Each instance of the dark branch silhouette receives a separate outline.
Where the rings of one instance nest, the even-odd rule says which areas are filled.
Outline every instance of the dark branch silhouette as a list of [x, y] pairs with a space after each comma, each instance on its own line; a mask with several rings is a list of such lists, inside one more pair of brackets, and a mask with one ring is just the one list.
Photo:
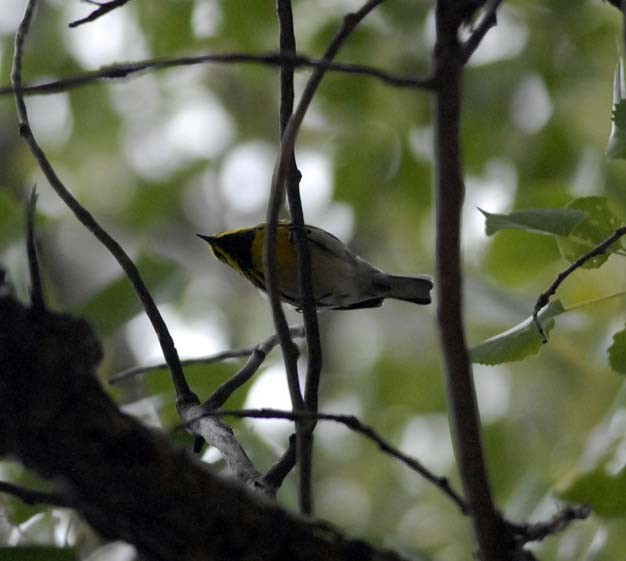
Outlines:
[[92, 22], [107, 14], [115, 9], [125, 5], [130, 0], [111, 0], [103, 2], [97, 2], [93, 0], [82, 0], [98, 7], [87, 16], [78, 20], [73, 21], [69, 25], [70, 28], [74, 28], [89, 22]]
[[36, 204], [38, 196], [35, 187], [33, 187], [26, 211], [27, 245], [27, 253], [29, 269], [29, 274], [31, 283], [30, 290], [31, 301], [32, 305], [35, 310], [44, 311], [46, 307], [37, 252], [35, 232], [35, 222]]
[[[373, 78], [393, 87], [424, 90], [431, 90], [434, 84], [434, 78], [421, 79], [405, 76], [399, 76], [365, 65], [345, 63], [327, 62], [302, 55], [283, 55], [275, 53], [259, 54], [233, 53], [218, 54], [152, 59], [131, 63], [111, 65], [101, 69], [39, 84], [23, 84], [20, 91], [26, 95], [41, 95], [59, 93], [103, 81], [123, 79], [151, 71], [204, 64], [253, 64], [272, 67], [281, 67], [288, 65], [294, 68], [321, 68], [328, 71], [350, 75]], [[0, 96], [15, 94], [14, 86], [0, 87]]]
[[22, 61], [24, 44], [32, 19], [37, 0], [29, 0], [22, 20], [16, 35], [13, 61], [12, 82], [15, 92], [15, 98], [19, 122], [19, 131], [51, 186], [76, 217], [109, 251], [118, 262], [131, 283], [143, 305], [157, 335], [179, 399], [197, 400], [187, 384], [173, 341], [165, 323], [134, 262], [119, 244], [71, 194], [54, 170], [50, 162], [33, 135], [29, 122], [28, 114], [22, 90]]
[[425, 467], [420, 461], [396, 448], [371, 427], [361, 422], [356, 416], [307, 411], [287, 411], [268, 408], [257, 409], [206, 411], [201, 415], [210, 417], [231, 416], [245, 418], [272, 419], [283, 419], [287, 420], [302, 419], [314, 419], [318, 421], [332, 421], [343, 425], [355, 432], [364, 436], [376, 444], [381, 451], [397, 459], [437, 487], [452, 500], [463, 514], [468, 514], [468, 509], [464, 500], [451, 486], [447, 478], [437, 476]]
[[532, 318], [542, 338], [544, 344], [548, 342], [548, 339], [538, 314], [545, 306], [549, 304], [550, 299], [556, 292], [562, 283], [574, 272], [583, 266], [586, 262], [595, 257], [603, 254], [617, 241], [626, 234], [626, 225], [619, 228], [607, 238], [579, 258], [563, 271], [558, 274], [554, 282], [550, 285], [548, 289], [539, 296], [534, 307]]
[[0, 481], [0, 492], [6, 494], [13, 496], [19, 499], [25, 504], [33, 506], [38, 505], [47, 505], [55, 507], [66, 507], [70, 508], [73, 506], [67, 498], [58, 493], [37, 491], [25, 488], [8, 482]]

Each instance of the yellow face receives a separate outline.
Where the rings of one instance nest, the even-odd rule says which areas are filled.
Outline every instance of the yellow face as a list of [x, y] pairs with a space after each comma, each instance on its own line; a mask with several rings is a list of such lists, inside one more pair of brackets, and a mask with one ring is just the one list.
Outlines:
[[[265, 291], [264, 266], [263, 262], [265, 233], [265, 225], [261, 224], [250, 228], [243, 228], [221, 233], [212, 237], [203, 237], [210, 244], [213, 254], [221, 261], [244, 276], [259, 288]], [[278, 283], [282, 294], [294, 295], [298, 294], [297, 280], [297, 255], [290, 233], [289, 225], [284, 222], [279, 222], [277, 232], [277, 254]]]

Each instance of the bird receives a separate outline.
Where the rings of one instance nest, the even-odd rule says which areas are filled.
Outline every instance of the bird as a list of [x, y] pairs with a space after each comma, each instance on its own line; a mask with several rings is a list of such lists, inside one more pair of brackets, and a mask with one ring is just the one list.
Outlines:
[[[305, 225], [304, 230], [310, 254], [313, 297], [316, 307], [320, 309], [349, 310], [379, 307], [388, 298], [424, 305], [431, 303], [432, 278], [428, 275], [410, 276], [391, 275], [372, 265], [354, 253], [336, 236], [318, 227]], [[196, 234], [208, 243], [215, 257], [242, 275], [260, 290], [266, 292], [263, 258], [266, 224], [262, 223], [255, 226], [236, 229], [210, 235]], [[298, 271], [294, 224], [284, 221], [278, 221], [276, 255], [278, 286], [281, 300], [300, 310], [302, 306], [298, 280]]]

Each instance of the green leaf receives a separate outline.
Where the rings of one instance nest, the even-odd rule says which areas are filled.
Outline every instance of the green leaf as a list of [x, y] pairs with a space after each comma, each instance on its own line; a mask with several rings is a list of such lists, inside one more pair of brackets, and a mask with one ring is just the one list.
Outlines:
[[[75, 312], [79, 315], [85, 317], [92, 323], [100, 335], [107, 336], [123, 325], [143, 309], [139, 299], [125, 275], [121, 275], [85, 303]], [[154, 298], [158, 300], [163, 300], [173, 293], [177, 293], [177, 287], [181, 279], [175, 264], [147, 255], [142, 255], [136, 262], [138, 268], [143, 279]]]
[[0, 547], [0, 561], [76, 561], [78, 558], [73, 548], [64, 548], [48, 546], [18, 546], [14, 547]]
[[[610, 209], [608, 201], [605, 197], [593, 196], [574, 200], [568, 205], [568, 209], [584, 211], [588, 217], [576, 226], [567, 238], [563, 237], [558, 238], [559, 249], [562, 256], [570, 262], [574, 262], [596, 245], [611, 235], [621, 224], [619, 217]], [[606, 253], [595, 257], [586, 262], [583, 267], [588, 269], [597, 268], [606, 262], [611, 251], [623, 248], [622, 243], [619, 239]]]
[[613, 342], [608, 351], [610, 364], [613, 370], [626, 375], [626, 328], [613, 334]]
[[509, 214], [500, 214], [490, 213], [479, 208], [478, 210], [486, 217], [485, 224], [486, 234], [490, 236], [501, 230], [515, 229], [537, 233], [564, 236], [568, 236], [573, 229], [586, 218], [586, 214], [581, 210], [555, 209], [531, 209], [513, 212]]
[[614, 474], [608, 474], [603, 464], [590, 471], [577, 477], [558, 495], [563, 499], [572, 502], [590, 505], [596, 515], [612, 518], [617, 517], [622, 517], [626, 515], [626, 467]]
[[[509, 362], [518, 361], [538, 352], [543, 343], [542, 339], [531, 316], [511, 329], [488, 339], [470, 350], [471, 362], [488, 365], [494, 365]], [[539, 313], [539, 318], [546, 333], [549, 334], [555, 323], [553, 318], [564, 312], [564, 308], [559, 300], [554, 300]]]

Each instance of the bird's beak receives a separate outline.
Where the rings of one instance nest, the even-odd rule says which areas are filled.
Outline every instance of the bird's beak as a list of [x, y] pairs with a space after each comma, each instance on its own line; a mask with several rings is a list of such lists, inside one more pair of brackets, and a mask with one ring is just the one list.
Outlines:
[[209, 236], [200, 234], [196, 234], [198, 237], [204, 240], [210, 244], [211, 245], [213, 244], [216, 239], [216, 236]]

